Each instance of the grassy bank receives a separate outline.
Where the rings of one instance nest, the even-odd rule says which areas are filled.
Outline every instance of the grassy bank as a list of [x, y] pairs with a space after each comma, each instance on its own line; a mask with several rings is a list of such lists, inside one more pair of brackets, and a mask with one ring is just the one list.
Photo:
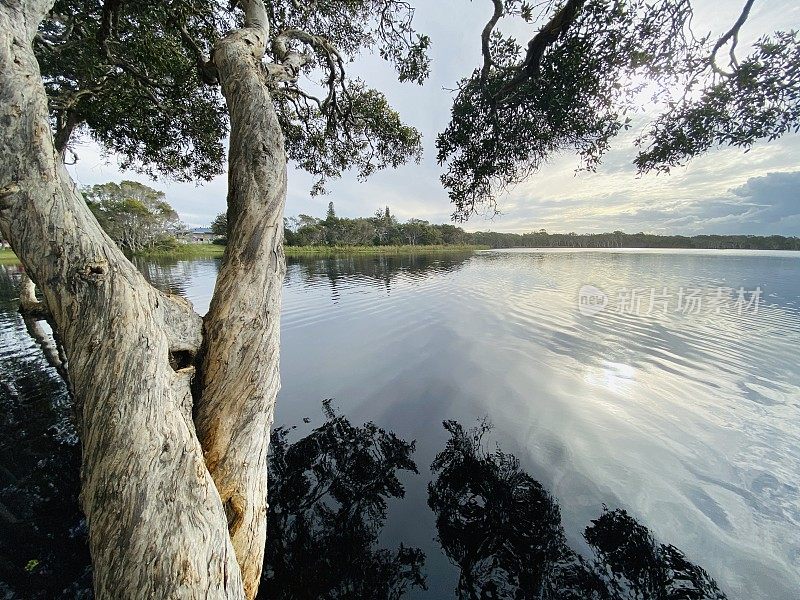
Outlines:
[[0, 264], [14, 264], [19, 263], [19, 260], [15, 253], [9, 248], [2, 248], [0, 251]]
[[[205, 258], [222, 256], [225, 247], [213, 244], [183, 244], [174, 249], [164, 250], [155, 250], [139, 253], [135, 256], [146, 258], [161, 258], [184, 259]], [[7, 248], [2, 248], [0, 251], [0, 264], [14, 264], [19, 263], [19, 260], [12, 250]]]
[[[404, 245], [400, 246], [284, 246], [286, 256], [328, 256], [353, 254], [376, 255], [403, 255], [418, 254], [464, 252], [488, 249], [488, 246], [468, 245]], [[164, 250], [154, 250], [138, 254], [138, 256], [147, 258], [193, 259], [198, 258], [221, 257], [224, 251], [224, 246], [213, 244], [183, 244], [174, 249]], [[19, 262], [17, 256], [9, 249], [0, 249], [0, 264], [14, 264]]]
[[185, 259], [216, 257], [221, 257], [224, 252], [225, 247], [220, 245], [204, 243], [192, 244], [179, 244], [176, 248], [170, 249], [156, 249], [137, 253], [137, 256], [145, 258], [162, 258]]
[[488, 246], [466, 245], [404, 245], [400, 246], [284, 246], [285, 256], [303, 256], [314, 255], [323, 256], [357, 254], [403, 255], [414, 254], [465, 252], [488, 249]]

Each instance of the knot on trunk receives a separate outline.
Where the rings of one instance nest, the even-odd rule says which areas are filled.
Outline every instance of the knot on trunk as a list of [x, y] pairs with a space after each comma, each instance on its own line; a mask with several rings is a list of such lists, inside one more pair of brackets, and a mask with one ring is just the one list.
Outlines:
[[79, 272], [80, 279], [90, 282], [99, 283], [107, 277], [109, 270], [107, 261], [102, 260], [89, 263], [84, 266], [83, 270]]
[[18, 184], [12, 182], [0, 188], [0, 211], [8, 210], [13, 206], [16, 195], [20, 192], [20, 188]]
[[195, 353], [189, 350], [177, 350], [169, 352], [169, 362], [172, 369], [177, 372], [193, 366], [195, 357]]

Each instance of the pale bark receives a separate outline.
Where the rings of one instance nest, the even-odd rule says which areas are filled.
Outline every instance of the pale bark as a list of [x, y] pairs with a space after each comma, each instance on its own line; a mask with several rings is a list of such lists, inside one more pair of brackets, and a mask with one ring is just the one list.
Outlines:
[[243, 588], [219, 495], [206, 466], [190, 415], [192, 366], [177, 372], [169, 365], [172, 353], [196, 353], [201, 343], [201, 321], [187, 302], [172, 298], [153, 289], [100, 228], [71, 181], [54, 146], [44, 89], [31, 45], [38, 23], [53, 3], [42, 0], [4, 0], [0, 5], [0, 229], [43, 292], [44, 302], [58, 328], [69, 360], [70, 376], [78, 408], [82, 455], [82, 505], [87, 517], [97, 598], [243, 598]]
[[262, 569], [266, 533], [267, 453], [275, 400], [279, 387], [279, 325], [282, 285], [285, 268], [283, 250], [283, 212], [286, 194], [286, 160], [283, 138], [261, 63], [269, 33], [262, 1], [245, 1], [246, 26], [217, 43], [213, 57], [230, 115], [231, 126], [228, 175], [228, 242], [209, 312], [205, 317], [200, 388], [196, 409], [195, 421], [207, 464], [223, 500], [247, 598], [255, 597]]
[[[43, 302], [39, 301], [36, 296], [35, 285], [28, 275], [23, 272], [20, 277], [19, 298], [19, 308], [29, 335], [39, 345], [46, 360], [59, 374], [64, 381], [69, 387], [68, 375], [66, 361], [63, 351], [58, 345], [55, 325], [49, 312]], [[40, 322], [47, 320], [52, 329], [53, 336], [48, 335]]]
[[67, 376], [66, 366], [63, 361], [55, 342], [47, 333], [42, 325], [42, 321], [36, 317], [28, 316], [22, 316], [28, 333], [35, 342], [39, 345], [46, 360], [50, 366], [54, 368], [66, 382]]
[[37, 299], [35, 289], [35, 285], [28, 275], [23, 272], [20, 278], [19, 297], [20, 312], [32, 317], [42, 317], [49, 314], [44, 304]]

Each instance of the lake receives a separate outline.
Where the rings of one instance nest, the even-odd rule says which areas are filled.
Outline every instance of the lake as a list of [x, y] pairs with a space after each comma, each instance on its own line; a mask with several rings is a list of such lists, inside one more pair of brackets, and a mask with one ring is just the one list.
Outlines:
[[[642, 567], [625, 563], [625, 550], [663, 575], [677, 571], [678, 555], [696, 577], [700, 566], [729, 598], [788, 600], [800, 596], [800, 254], [782, 252], [651, 250], [525, 250], [457, 254], [289, 258], [282, 321], [282, 386], [276, 410], [276, 426], [290, 427], [277, 436], [285, 454], [298, 441], [315, 436], [313, 464], [337, 465], [334, 474], [369, 499], [342, 494], [330, 506], [369, 506], [353, 527], [363, 527], [364, 555], [346, 567], [366, 578], [392, 572], [378, 589], [406, 587], [408, 598], [452, 598], [458, 589], [501, 590], [530, 579], [537, 588], [603, 572], [623, 573], [630, 588]], [[8, 596], [51, 597], [55, 590], [77, 590], [87, 582], [82, 526], [74, 499], [77, 484], [76, 447], [65, 390], [16, 311], [18, 267], [0, 265], [0, 524], [5, 541], [0, 549], [0, 590]], [[152, 283], [188, 297], [202, 314], [208, 307], [219, 262], [212, 260], [142, 262], [138, 265]], [[325, 568], [297, 546], [283, 569], [294, 569], [296, 578], [320, 579]], [[385, 468], [382, 499], [376, 497], [376, 468]], [[409, 569], [425, 576], [427, 590], [413, 584]], [[271, 530], [293, 535], [291, 521], [275, 525]], [[337, 544], [335, 527], [317, 544]], [[314, 513], [315, 523], [332, 523], [328, 513]], [[422, 557], [398, 551], [400, 546], [421, 550]], [[402, 498], [393, 483], [395, 475], [405, 490]], [[281, 582], [277, 565], [270, 581]]]

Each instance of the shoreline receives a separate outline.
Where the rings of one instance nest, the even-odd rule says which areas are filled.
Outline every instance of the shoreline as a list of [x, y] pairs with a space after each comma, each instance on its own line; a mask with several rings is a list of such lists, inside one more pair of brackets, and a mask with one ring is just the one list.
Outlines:
[[[565, 252], [576, 251], [596, 251], [608, 253], [638, 251], [650, 251], [699, 253], [713, 251], [733, 255], [750, 252], [767, 254], [773, 252], [791, 253], [800, 251], [786, 250], [778, 251], [763, 249], [674, 248], [656, 247], [631, 247], [611, 248], [579, 247], [522, 247], [492, 248], [486, 245], [403, 245], [399, 246], [284, 246], [285, 257], [318, 257], [366, 255], [403, 255], [472, 252], [487, 250], [501, 251], [526, 251], [524, 250]], [[133, 258], [146, 259], [172, 259], [185, 260], [222, 257], [226, 246], [211, 244], [187, 244], [170, 251], [154, 251], [137, 254]], [[11, 265], [21, 262], [11, 248], [0, 248], [0, 264]]]
[[[430, 253], [469, 252], [480, 250], [489, 250], [490, 246], [474, 245], [403, 245], [401, 246], [284, 246], [284, 254], [288, 257], [307, 256], [362, 255], [400, 255]], [[187, 244], [170, 251], [155, 251], [136, 254], [136, 258], [172, 258], [181, 259], [222, 257], [226, 246], [211, 244]]]
[[[490, 246], [480, 245], [404, 245], [400, 246], [283, 246], [286, 257], [352, 255], [405, 255], [430, 253], [472, 252], [480, 250], [489, 250]], [[146, 259], [193, 259], [222, 257], [226, 246], [211, 244], [185, 244], [173, 250], [157, 250], [135, 254], [133, 258]], [[20, 262], [15, 253], [9, 248], [1, 248], [0, 253], [0, 263], [7, 264], [15, 264]]]
[[361, 254], [400, 255], [430, 253], [465, 252], [471, 252], [490, 249], [490, 246], [480, 245], [403, 245], [399, 246], [284, 246], [284, 252], [287, 257], [320, 255], [324, 256]]

